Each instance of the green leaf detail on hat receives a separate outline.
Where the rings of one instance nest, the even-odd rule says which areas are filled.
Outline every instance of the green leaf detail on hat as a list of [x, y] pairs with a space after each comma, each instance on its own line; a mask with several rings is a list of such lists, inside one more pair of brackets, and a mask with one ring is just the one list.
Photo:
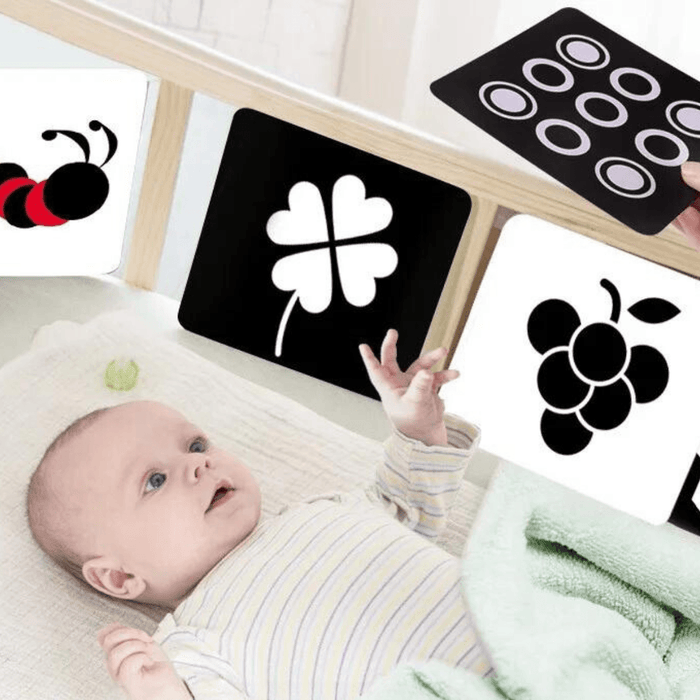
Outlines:
[[125, 363], [121, 363], [114, 359], [107, 366], [104, 377], [104, 382], [106, 387], [117, 391], [128, 391], [134, 388], [138, 378], [139, 368], [135, 361], [131, 360]]

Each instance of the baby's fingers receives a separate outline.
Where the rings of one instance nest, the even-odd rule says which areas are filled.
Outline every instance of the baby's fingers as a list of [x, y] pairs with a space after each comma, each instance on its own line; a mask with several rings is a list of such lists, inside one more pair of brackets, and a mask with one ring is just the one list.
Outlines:
[[102, 646], [105, 639], [108, 634], [113, 631], [124, 626], [119, 623], [111, 623], [111, 624], [99, 630], [97, 634], [98, 643]]
[[118, 684], [123, 684], [129, 680], [134, 673], [138, 672], [144, 667], [150, 666], [154, 661], [151, 655], [153, 650], [153, 645], [142, 640], [135, 640], [131, 640], [122, 642], [111, 650], [107, 658], [107, 667], [110, 675]]
[[423, 355], [412, 363], [410, 367], [406, 370], [409, 375], [424, 369], [428, 370], [437, 362], [447, 355], [447, 350], [443, 347], [439, 347]]
[[124, 626], [118, 623], [114, 623], [98, 631], [98, 641], [107, 654], [117, 645], [124, 641], [131, 639], [139, 639], [149, 643], [152, 639], [147, 633], [141, 630]]
[[370, 347], [366, 344], [360, 344], [359, 350], [370, 380], [372, 384], [379, 394], [382, 395], [386, 385], [385, 370], [375, 356]]
[[381, 366], [369, 345], [364, 343], [359, 345], [359, 350], [364, 363], [367, 370], [370, 374]]
[[433, 373], [434, 383], [433, 388], [436, 389], [445, 384], [458, 378], [460, 374], [458, 370], [451, 369], [449, 370], [444, 370]]
[[425, 369], [418, 372], [412, 379], [404, 396], [409, 402], [418, 403], [425, 401], [428, 396], [432, 393], [433, 385], [433, 379], [434, 375], [428, 370]]
[[391, 372], [398, 373], [400, 372], [397, 362], [397, 349], [398, 331], [394, 329], [389, 329], [386, 334], [381, 347], [380, 358], [381, 356], [381, 364]]

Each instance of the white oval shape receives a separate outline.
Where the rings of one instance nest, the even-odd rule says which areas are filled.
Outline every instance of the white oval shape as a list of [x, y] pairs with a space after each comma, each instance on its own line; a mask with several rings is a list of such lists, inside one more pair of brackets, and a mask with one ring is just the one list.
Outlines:
[[576, 34], [570, 34], [561, 37], [557, 42], [556, 47], [557, 51], [562, 58], [573, 66], [587, 70], [598, 70], [608, 65], [610, 61], [610, 54], [606, 47], [598, 41], [588, 36]]
[[[569, 90], [574, 84], [574, 77], [570, 70], [558, 62], [549, 59], [541, 58], [535, 58], [527, 61], [523, 67], [523, 74], [530, 83], [543, 90], [550, 92], [564, 92]], [[564, 80], [561, 84], [553, 86], [542, 82], [533, 76], [533, 69], [540, 65], [546, 65], [554, 68], [560, 71], [563, 76]]]
[[[651, 173], [641, 165], [629, 159], [617, 156], [602, 158], [595, 166], [595, 172], [598, 179], [606, 188], [618, 195], [636, 199], [648, 197], [656, 190], [656, 183]], [[606, 177], [611, 180], [613, 179], [608, 176], [608, 170], [618, 165], [622, 166], [626, 166], [633, 170], [637, 171], [643, 179], [645, 175], [649, 184], [646, 190], [639, 192], [630, 192], [626, 186], [623, 187], [607, 180]], [[618, 168], [615, 172], [619, 181], [622, 176], [623, 171]], [[632, 181], [629, 175], [624, 184], [629, 185]]]
[[[563, 155], [574, 156], [582, 155], [590, 149], [591, 143], [590, 139], [584, 130], [572, 123], [561, 119], [552, 118], [541, 121], [536, 128], [536, 135], [541, 142], [551, 150]], [[581, 141], [578, 147], [569, 149], [561, 147], [555, 144], [546, 136], [546, 130], [553, 126], [561, 126], [569, 129], [578, 135]]]
[[[492, 81], [483, 85], [479, 91], [479, 97], [482, 103], [488, 110], [497, 115], [508, 119], [519, 120], [528, 119], [536, 113], [538, 107], [535, 98], [526, 90], [518, 85], [503, 81]], [[501, 90], [512, 92], [522, 97], [526, 104], [528, 103], [532, 106], [529, 111], [523, 114], [516, 114], [511, 112], [512, 106], [505, 111], [493, 102], [493, 93]]]
[[[646, 72], [632, 67], [624, 67], [613, 70], [610, 76], [610, 80], [611, 84], [616, 91], [628, 98], [637, 101], [651, 101], [660, 95], [661, 90], [659, 82], [653, 76]], [[648, 81], [649, 87], [649, 92], [644, 94], [633, 93], [627, 90], [620, 85], [620, 78], [628, 74], [634, 74]]]
[[[575, 103], [576, 108], [583, 117], [592, 123], [600, 126], [612, 128], [624, 124], [628, 118], [628, 113], [626, 108], [620, 101], [615, 98], [600, 92], [586, 92], [577, 97]], [[618, 116], [612, 121], [602, 120], [590, 114], [586, 108], [586, 102], [592, 99], [598, 99], [603, 100], [613, 105], [618, 111]]]
[[[669, 167], [673, 167], [678, 166], [685, 162], [689, 159], [689, 150], [686, 144], [678, 137], [668, 132], [658, 129], [645, 129], [637, 134], [635, 138], [635, 145], [641, 154], [651, 161], [657, 164]], [[671, 141], [678, 149], [678, 155], [672, 159], [661, 158], [649, 152], [645, 144], [646, 139], [652, 136], [656, 136], [664, 138]]]
[[490, 96], [493, 104], [504, 112], [515, 113], [521, 112], [527, 107], [527, 103], [525, 99], [522, 95], [511, 89], [501, 87], [492, 91]]
[[645, 180], [639, 171], [627, 165], [618, 163], [611, 166], [606, 170], [606, 175], [611, 182], [622, 189], [632, 192], [637, 192], [644, 186]]
[[672, 103], [666, 108], [666, 118], [672, 126], [683, 134], [696, 138], [700, 138], [700, 102], [689, 100], [680, 100]]

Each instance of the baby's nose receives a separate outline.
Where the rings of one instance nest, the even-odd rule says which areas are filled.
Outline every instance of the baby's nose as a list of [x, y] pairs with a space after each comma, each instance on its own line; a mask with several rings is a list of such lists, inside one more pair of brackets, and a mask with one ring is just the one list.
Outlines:
[[193, 455], [188, 464], [187, 471], [188, 475], [192, 481], [196, 481], [202, 476], [203, 472], [209, 468], [209, 464], [205, 456], [200, 454]]

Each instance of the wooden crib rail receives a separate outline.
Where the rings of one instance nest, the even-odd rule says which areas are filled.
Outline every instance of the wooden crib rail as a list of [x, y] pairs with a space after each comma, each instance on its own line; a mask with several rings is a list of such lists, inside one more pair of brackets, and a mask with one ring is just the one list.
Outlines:
[[[499, 206], [538, 216], [606, 243], [700, 278], [700, 258], [672, 226], [656, 237], [645, 237], [635, 233], [569, 190], [496, 163], [474, 157], [458, 147], [333, 98], [303, 88], [89, 0], [0, 0], [0, 13], [74, 45], [161, 78], [161, 87], [127, 270], [128, 283], [152, 290], [156, 277], [192, 94], [198, 91], [238, 107], [250, 107], [456, 185], [468, 191], [474, 200], [474, 214], [469, 221], [425, 345], [452, 344], [478, 286], [485, 262], [498, 234], [493, 221]], [[435, 109], [447, 109], [436, 102]]]

